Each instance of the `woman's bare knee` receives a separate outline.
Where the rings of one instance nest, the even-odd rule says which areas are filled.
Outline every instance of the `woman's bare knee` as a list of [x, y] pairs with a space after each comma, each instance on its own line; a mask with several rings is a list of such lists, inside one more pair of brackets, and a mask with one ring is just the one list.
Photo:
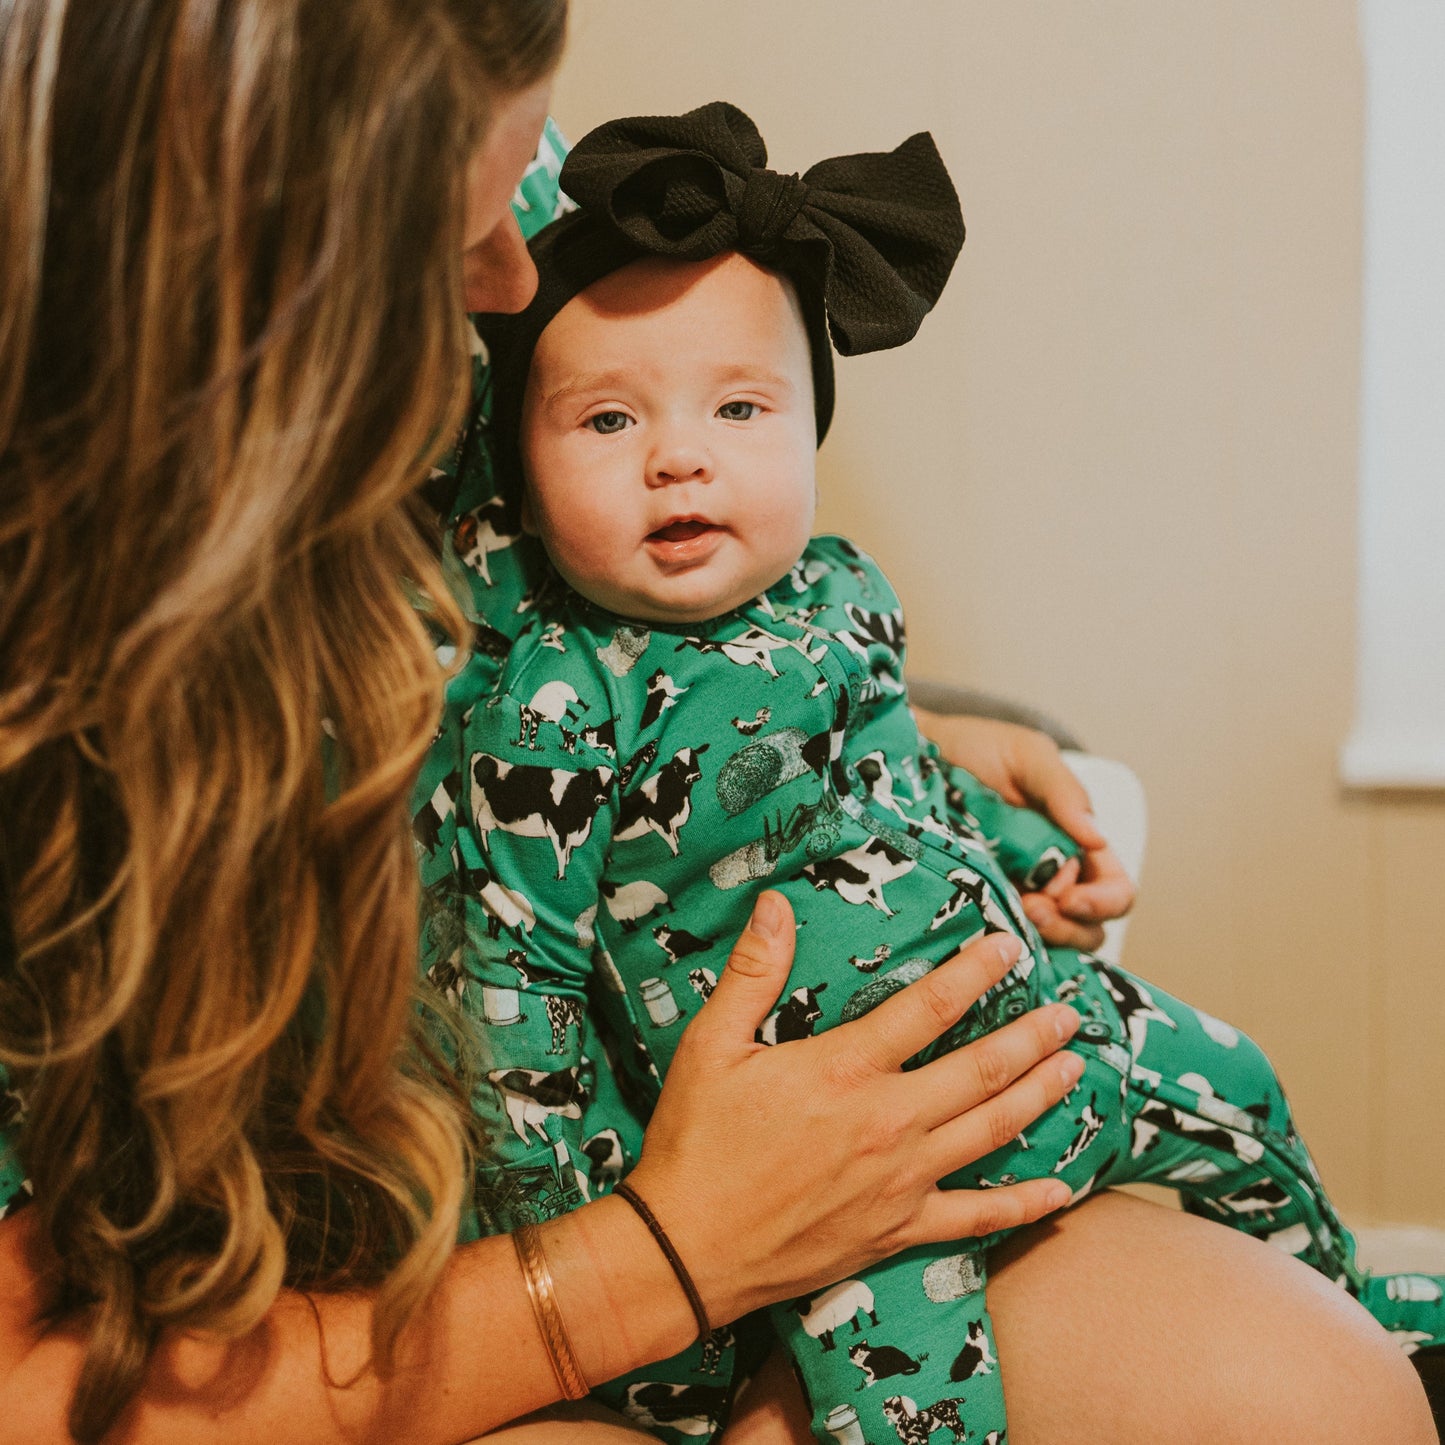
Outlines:
[[1410, 1365], [1383, 1330], [1338, 1288], [1276, 1249], [1214, 1224], [1121, 1195], [1105, 1194], [995, 1250], [989, 1294], [1008, 1409], [1010, 1445], [1189, 1445], [1226, 1439], [1241, 1445], [1308, 1441], [1312, 1445], [1389, 1439], [1395, 1445], [1434, 1445], [1437, 1440], [1425, 1397]]

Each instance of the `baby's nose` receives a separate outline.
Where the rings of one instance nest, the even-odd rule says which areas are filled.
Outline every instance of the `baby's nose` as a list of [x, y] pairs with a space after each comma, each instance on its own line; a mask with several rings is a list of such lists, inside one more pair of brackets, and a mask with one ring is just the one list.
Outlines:
[[667, 486], [678, 482], [691, 480], [706, 481], [711, 479], [712, 471], [711, 460], [705, 448], [680, 438], [658, 449], [652, 457], [649, 472], [649, 483], [654, 486]]

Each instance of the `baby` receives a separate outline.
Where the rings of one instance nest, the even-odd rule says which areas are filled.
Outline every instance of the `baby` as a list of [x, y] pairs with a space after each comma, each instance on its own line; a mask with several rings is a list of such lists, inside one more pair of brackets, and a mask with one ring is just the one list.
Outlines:
[[[635, 1159], [639, 1131], [688, 1018], [704, 1005], [727, 950], [765, 886], [788, 896], [801, 929], [798, 967], [759, 1039], [778, 1044], [858, 1016], [987, 929], [1022, 939], [1017, 965], [935, 1048], [953, 1048], [1040, 1003], [1066, 1000], [1079, 1014], [1083, 1075], [1069, 1098], [1008, 1145], [945, 1182], [978, 1189], [1028, 1175], [1061, 1177], [1078, 1198], [1108, 1184], [1145, 1179], [1181, 1190], [1190, 1208], [1272, 1240], [1332, 1276], [1411, 1342], [1438, 1341], [1445, 1309], [1435, 1278], [1366, 1276], [1317, 1179], [1268, 1060], [1236, 1030], [1085, 954], [1042, 945], [1018, 898], [1070, 866], [1076, 845], [1034, 813], [1009, 807], [922, 740], [907, 703], [902, 615], [894, 591], [870, 559], [841, 537], [812, 538], [815, 450], [832, 414], [831, 338], [844, 353], [902, 343], [939, 295], [963, 238], [956, 197], [928, 136], [916, 136], [892, 153], [826, 161], [800, 180], [766, 171], [763, 146], [746, 116], [719, 103], [681, 117], [612, 122], [576, 146], [561, 181], [582, 207], [537, 238], [540, 294], [528, 313], [487, 327], [497, 377], [496, 440], [521, 462], [520, 523], [540, 536], [556, 574], [537, 594], [493, 691], [467, 717], [458, 860], [489, 935], [476, 965], [484, 1026], [495, 1154], [516, 1203], [497, 1227], [554, 1212], [611, 1187]], [[945, 1426], [956, 1440], [1003, 1441], [1005, 1410], [986, 1303], [988, 1239], [914, 1250], [596, 1392], [663, 1439], [706, 1439], [722, 1428], [730, 1380], [777, 1335], [793, 1354], [820, 1441], [921, 1442]]]

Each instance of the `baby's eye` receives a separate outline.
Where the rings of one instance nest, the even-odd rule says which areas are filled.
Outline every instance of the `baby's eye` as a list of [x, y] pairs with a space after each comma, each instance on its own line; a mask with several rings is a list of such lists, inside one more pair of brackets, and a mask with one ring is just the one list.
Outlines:
[[760, 412], [761, 408], [759, 404], [749, 401], [730, 401], [720, 406], [717, 412], [717, 416], [722, 419], [732, 421], [747, 421], [752, 419]]
[[585, 424], [601, 435], [610, 435], [618, 433], [631, 424], [632, 420], [626, 413], [619, 411], [605, 411], [588, 418]]

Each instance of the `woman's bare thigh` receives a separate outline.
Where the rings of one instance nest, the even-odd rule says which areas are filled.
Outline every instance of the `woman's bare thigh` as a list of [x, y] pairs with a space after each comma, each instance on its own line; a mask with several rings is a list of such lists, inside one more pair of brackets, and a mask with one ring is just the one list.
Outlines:
[[1437, 1439], [1424, 1393], [1406, 1357], [1365, 1310], [1323, 1277], [1279, 1250], [1224, 1227], [1118, 1193], [1106, 1193], [1000, 1247], [991, 1260], [989, 1298], [1008, 1408], [1010, 1445], [1220, 1445], [1389, 1441], [1402, 1445], [1434, 1445]]
[[[1321, 1276], [1279, 1251], [1230, 1230], [1129, 1196], [1107, 1192], [1021, 1235], [991, 1255], [989, 1295], [1008, 1409], [1010, 1445], [1352, 1445], [1368, 1440], [1401, 1445], [1434, 1445], [1437, 1439], [1423, 1392], [1409, 1362], [1366, 1312]], [[811, 1445], [807, 1413], [786, 1365], [776, 1355], [742, 1397], [725, 1445]]]

